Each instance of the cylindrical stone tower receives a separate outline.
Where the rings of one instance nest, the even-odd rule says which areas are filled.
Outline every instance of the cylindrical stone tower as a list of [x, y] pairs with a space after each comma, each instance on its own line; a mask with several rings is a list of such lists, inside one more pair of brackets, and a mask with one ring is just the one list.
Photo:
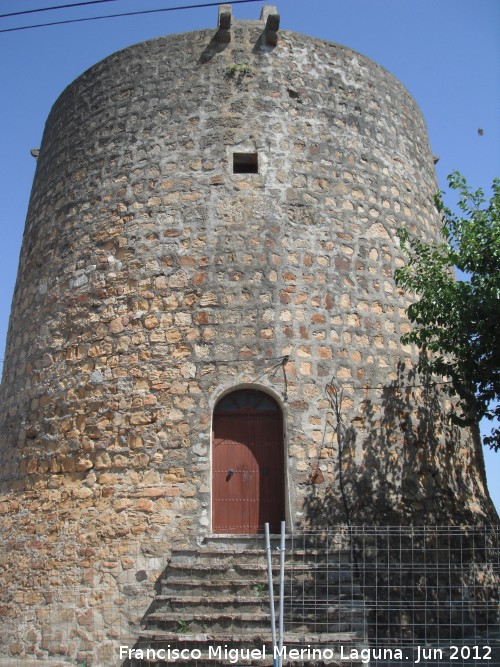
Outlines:
[[[12, 310], [1, 394], [1, 457], [3, 536], [11, 545], [25, 548], [35, 537], [58, 579], [75, 572], [74, 554], [66, 557], [65, 544], [92, 545], [91, 562], [74, 575], [73, 588], [92, 579], [107, 591], [127, 580], [129, 545], [154, 533], [170, 544], [191, 542], [208, 533], [259, 532], [264, 521], [286, 519], [288, 529], [352, 523], [488, 522], [497, 519], [486, 489], [481, 450], [476, 435], [449, 425], [445, 400], [415, 372], [418, 351], [400, 344], [400, 335], [408, 330], [407, 297], [394, 285], [393, 270], [403, 262], [396, 233], [404, 225], [422, 238], [435, 239], [440, 222], [432, 204], [437, 185], [424, 122], [412, 97], [392, 75], [373, 62], [343, 46], [289, 32], [277, 32], [279, 19], [271, 8], [260, 21], [232, 23], [222, 12], [219, 28], [161, 38], [126, 48], [92, 67], [64, 90], [47, 119], [29, 208]], [[11, 581], [25, 587], [33, 561], [20, 558]], [[25, 640], [39, 647], [40, 634]], [[143, 562], [159, 555], [145, 551]]]

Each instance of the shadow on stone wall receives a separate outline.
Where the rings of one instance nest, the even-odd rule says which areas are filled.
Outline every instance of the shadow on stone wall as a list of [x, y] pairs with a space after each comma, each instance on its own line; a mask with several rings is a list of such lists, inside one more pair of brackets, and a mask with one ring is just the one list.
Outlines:
[[450, 424], [445, 413], [443, 394], [425, 378], [399, 364], [396, 380], [380, 390], [375, 399], [368, 391], [360, 406], [359, 414], [347, 424], [341, 408], [342, 393], [335, 389], [330, 393], [333, 418], [329, 420], [329, 427], [336, 430], [335, 457], [330, 463], [330, 479], [324, 484], [309, 484], [305, 502], [305, 523], [307, 529], [328, 535], [339, 522], [345, 524], [350, 534], [351, 557], [368, 611], [368, 633], [371, 642], [462, 639], [489, 635], [498, 626], [499, 576], [497, 565], [499, 549], [498, 518], [487, 494], [479, 434], [468, 433]]
[[362, 589], [368, 612], [368, 637], [372, 643], [389, 645], [394, 642], [457, 641], [488, 639], [498, 641], [499, 602], [499, 573], [495, 561], [500, 546], [498, 530], [473, 526], [451, 527], [431, 527], [417, 528], [386, 528], [354, 534], [353, 545], [362, 564], [359, 571], [362, 582]]
[[[405, 525], [498, 523], [498, 516], [487, 494], [479, 433], [463, 429], [451, 424], [445, 413], [445, 396], [429, 379], [405, 368], [401, 362], [397, 369], [397, 379], [382, 388], [368, 388], [359, 406], [358, 414], [347, 424], [340, 404], [342, 398], [340, 390], [332, 399], [333, 418], [327, 416], [328, 427], [336, 432], [333, 460], [328, 461], [330, 478], [323, 484], [308, 483], [304, 509], [305, 527], [317, 529], [341, 523]], [[318, 465], [326, 461], [318, 457]], [[334, 417], [338, 407], [338, 420]]]

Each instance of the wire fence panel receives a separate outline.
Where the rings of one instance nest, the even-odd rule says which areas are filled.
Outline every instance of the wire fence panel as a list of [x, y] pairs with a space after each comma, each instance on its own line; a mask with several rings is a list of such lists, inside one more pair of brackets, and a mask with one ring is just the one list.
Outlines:
[[[500, 593], [500, 527], [436, 527], [354, 526], [316, 533], [304, 533], [293, 536], [290, 546], [286, 629], [290, 632], [301, 632], [309, 622], [317, 633], [355, 632], [364, 636], [370, 655], [375, 664], [407, 664], [411, 660], [420, 664], [460, 665], [477, 664], [500, 665], [499, 597]], [[401, 649], [402, 657], [393, 656], [397, 649]]]

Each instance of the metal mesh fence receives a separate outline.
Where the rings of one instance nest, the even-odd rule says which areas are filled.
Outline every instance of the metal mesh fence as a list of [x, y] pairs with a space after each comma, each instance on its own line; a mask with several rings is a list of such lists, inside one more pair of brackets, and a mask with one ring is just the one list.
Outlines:
[[[154, 536], [124, 542], [120, 557], [110, 557], [107, 543], [91, 546], [66, 540], [63, 553], [59, 542], [45, 540], [0, 548], [1, 598], [0, 607], [1, 667], [45, 664], [57, 667], [68, 664], [83, 667], [179, 665], [273, 665], [265, 550], [262, 536], [210, 536], [189, 548], [171, 550], [171, 544]], [[438, 667], [457, 665], [484, 665], [500, 667], [500, 527], [446, 527], [342, 526], [326, 531], [292, 533], [286, 537], [284, 616], [284, 665], [392, 666], [417, 664]], [[275, 599], [278, 607], [278, 538], [273, 539], [272, 552]], [[61, 569], [62, 556], [69, 565]]]
[[[285, 622], [288, 632], [301, 631], [306, 623], [318, 633], [356, 632], [363, 637], [374, 664], [451, 664], [500, 664], [499, 598], [500, 592], [500, 527], [437, 527], [355, 526], [321, 533], [302, 533], [291, 538], [287, 596], [285, 600]], [[401, 650], [400, 658], [394, 656], [397, 648]]]

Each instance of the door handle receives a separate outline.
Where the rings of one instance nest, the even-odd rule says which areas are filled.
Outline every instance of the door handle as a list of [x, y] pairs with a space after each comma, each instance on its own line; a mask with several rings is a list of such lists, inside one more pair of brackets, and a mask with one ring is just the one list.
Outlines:
[[227, 475], [226, 480], [230, 480], [234, 474], [235, 472], [235, 470], [233, 469], [229, 469], [227, 473]]

